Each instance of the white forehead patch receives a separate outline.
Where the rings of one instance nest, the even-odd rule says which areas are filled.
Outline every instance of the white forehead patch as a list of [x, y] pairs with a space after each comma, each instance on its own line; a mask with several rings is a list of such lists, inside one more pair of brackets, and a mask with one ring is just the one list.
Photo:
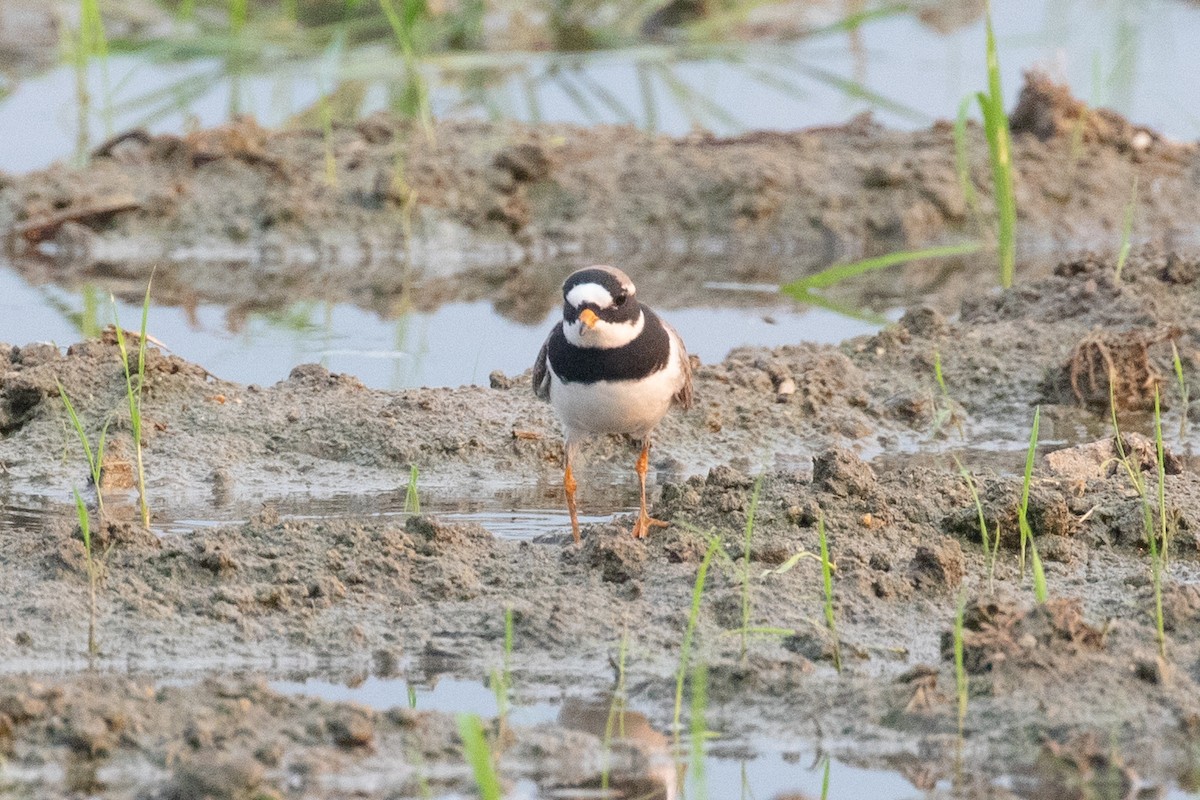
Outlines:
[[566, 296], [566, 301], [576, 308], [580, 307], [585, 303], [591, 303], [600, 308], [607, 308], [613, 306], [613, 298], [607, 289], [596, 283], [585, 283], [573, 287]]

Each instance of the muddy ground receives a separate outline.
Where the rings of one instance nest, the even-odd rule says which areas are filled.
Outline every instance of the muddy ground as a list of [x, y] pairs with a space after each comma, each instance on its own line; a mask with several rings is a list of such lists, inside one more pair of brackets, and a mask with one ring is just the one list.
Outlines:
[[[958, 797], [1125, 797], [1130, 790], [1199, 787], [1200, 484], [1171, 359], [1174, 344], [1189, 385], [1200, 375], [1200, 258], [1192, 253], [1200, 151], [1080, 105], [1046, 82], [1031, 82], [1013, 116], [1026, 246], [1117, 237], [1135, 175], [1139, 178], [1138, 228], [1156, 244], [1135, 250], [1118, 278], [1113, 256], [1075, 255], [1006, 292], [980, 290], [993, 275], [958, 273], [936, 308], [916, 307], [882, 333], [837, 345], [734, 350], [722, 363], [695, 365], [697, 407], [662, 424], [654, 453], [655, 514], [676, 523], [643, 543], [628, 538], [629, 518], [587, 526], [579, 547], [567, 531], [520, 543], [432, 516], [303, 518], [286, 513], [285, 498], [402, 494], [412, 464], [426, 498], [518, 493], [558, 505], [562, 448], [551, 410], [533, 398], [526, 375], [493, 374], [491, 388], [370, 391], [353, 377], [302, 364], [274, 387], [234, 385], [153, 346], [148, 352], [143, 435], [150, 504], [162, 516], [199, 505], [243, 522], [160, 536], [142, 529], [130, 497], [134, 452], [117, 349], [111, 335], [69, 347], [0, 345], [0, 489], [54, 498], [51, 512], [0, 528], [0, 790], [18, 797], [416, 797], [470, 786], [453, 717], [419, 709], [380, 711], [280, 694], [263, 681], [291, 674], [480, 679], [502, 663], [505, 606], [514, 609], [513, 690], [518, 700], [554, 691], [571, 698], [555, 722], [493, 730], [503, 779], [551, 789], [599, 785], [603, 762], [603, 724], [620, 640], [628, 639], [627, 686], [643, 735], [614, 746], [611, 771], [637, 797], [667, 759], [680, 648], [707, 535], [721, 537], [701, 603], [695, 657], [708, 666], [709, 724], [733, 743], [755, 736], [788, 738], [860, 766], [903, 771], [916, 788]], [[977, 236], [977, 220], [960, 196], [949, 127], [900, 134], [860, 121], [834, 129], [720, 139], [651, 137], [626, 129], [440, 124], [431, 138], [385, 118], [336, 129], [337, 184], [325, 183], [320, 135], [263, 131], [249, 122], [181, 137], [128, 136], [101, 150], [91, 167], [0, 178], [0, 216], [13, 266], [33, 281], [99, 282], [139, 298], [154, 263], [157, 302], [277, 303], [313, 295], [381, 308], [485, 296], [516, 318], [540, 318], [555, 302], [560, 274], [578, 260], [633, 263], [640, 295], [664, 307], [705, 301], [704, 280], [778, 281], [839, 257]], [[1170, 564], [1162, 583], [1167, 657], [1158, 655], [1142, 501], [1113, 459], [1109, 397], [1128, 432], [1149, 433], [1155, 386], [1165, 409]], [[96, 551], [104, 554], [97, 604], [98, 655], [87, 656], [88, 575], [70, 488], [96, 501], [57, 390], [60, 380], [94, 439], [111, 419]], [[1039, 405], [1042, 437], [1029, 511], [1051, 598], [1040, 605], [1018, 563], [1017, 515], [1026, 435]], [[594, 442], [581, 475], [584, 511], [619, 473], [632, 484], [632, 445], [618, 438]], [[829, 533], [841, 673], [823, 620], [818, 559], [791, 557], [816, 551], [819, 519]], [[960, 593], [966, 594], [964, 653], [971, 698], [959, 740], [950, 634]], [[1002, 534], [994, 580], [980, 542], [978, 512], [953, 457], [974, 473], [988, 529]], [[1154, 446], [1125, 440], [1156, 499]], [[989, 214], [982, 134], [972, 130], [973, 178]], [[738, 560], [757, 475], [762, 475], [747, 573]], [[749, 574], [750, 626], [774, 630], [741, 643], [743, 575]], [[900, 283], [945, 277], [930, 265], [905, 274]]]
[[[984, 133], [972, 123], [968, 131], [969, 178], [979, 202], [968, 204], [957, 174], [953, 126], [944, 122], [914, 133], [884, 129], [865, 116], [838, 127], [721, 138], [701, 133], [678, 139], [631, 128], [447, 122], [431, 128], [381, 115], [335, 128], [329, 139], [310, 129], [269, 131], [248, 120], [183, 136], [127, 132], [98, 147], [88, 169], [59, 166], [18, 178], [0, 176], [0, 221], [12, 265], [34, 284], [99, 282], [138, 299], [153, 268], [159, 303], [217, 302], [238, 309], [286, 306], [302, 298], [349, 301], [388, 315], [406, 307], [432, 308], [447, 300], [492, 299], [501, 313], [524, 322], [545, 319], [560, 281], [572, 267], [608, 260], [637, 275], [643, 292], [665, 307], [713, 303], [706, 280], [781, 283], [841, 260], [990, 236], [991, 176]], [[1011, 117], [1025, 276], [1047, 273], [1056, 249], [1091, 243], [1115, 247], [1138, 179], [1134, 235], [1171, 248], [1194, 241], [1200, 152], [1195, 143], [1174, 142], [1103, 109], [1091, 109], [1042, 76], [1031, 76]], [[949, 272], [945, 261], [879, 274], [858, 299], [880, 302], [940, 285], [946, 311], [993, 283], [987, 270]], [[325, 169], [328, 150], [336, 170]]]
[[[918, 308], [878, 335], [842, 344], [741, 351], [697, 369], [697, 408], [664, 424], [656, 452], [660, 487], [653, 513], [677, 523], [642, 543], [628, 537], [629, 518], [586, 527], [582, 547], [566, 531], [531, 543], [500, 540], [479, 526], [446, 524], [433, 517], [294, 519], [267, 505], [245, 523], [161, 538], [145, 532], [114, 499], [96, 543], [107, 552], [98, 600], [99, 677], [48, 676], [63, 665], [82, 666], [88, 613], [84, 555], [71, 508], [28, 530], [0, 528], [0, 643], [10, 677], [0, 680], [0, 741], [9, 758], [11, 792], [40, 796], [102, 785], [110, 796], [397, 796], [419, 796], [419, 764], [451, 789], [467, 779], [450, 717], [422, 711], [379, 712], [279, 695], [252, 676], [332, 666], [364, 675], [488, 674], [501, 660], [504, 606], [514, 609], [513, 684], [601, 697], [610, 689], [618, 641], [627, 636], [629, 693], [660, 728], [669, 725], [680, 646], [707, 531], [720, 536], [731, 559], [739, 558], [756, 472], [763, 474], [750, 555], [750, 625], [788, 632], [754, 637], [741, 655], [741, 565], [717, 557], [702, 602], [696, 653], [708, 666], [714, 726], [729, 738], [762, 733], [814, 742], [851, 763], [903, 769], [921, 789], [938, 783], [953, 796], [1076, 796], [1117, 787], [1194, 786], [1200, 722], [1200, 592], [1196, 588], [1200, 479], [1185, 452], [1171, 452], [1165, 486], [1172, 540], [1163, 593], [1168, 657], [1158, 657], [1142, 506], [1105, 435], [1108, 362], [1118, 370], [1113, 392], [1127, 430], [1145, 429], [1153, 385], [1161, 388], [1172, 451], [1182, 411], [1171, 373], [1172, 341], [1194, 385], [1200, 260], [1146, 250], [1133, 256], [1117, 281], [1112, 261], [1088, 256], [1062, 263], [1051, 278], [969, 302], [955, 320]], [[378, 392], [312, 365], [265, 389], [219, 382], [194, 365], [150, 349], [146, 395], [146, 461], [153, 504], [200, 491], [228, 498], [273, 487], [402, 487], [412, 462], [430, 484], [482, 492], [519, 484], [554, 491], [562, 452], [552, 415], [531, 394], [527, 376], [494, 376], [494, 388]], [[60, 379], [93, 432], [111, 414], [113, 498], [128, 481], [130, 451], [116, 346], [98, 339], [60, 351], [44, 344], [4, 349], [0, 387], [2, 479], [13, 485], [86, 485], [54, 383]], [[500, 763], [507, 780], [529, 777], [545, 788], [598, 782], [601, 740], [596, 731], [563, 733], [564, 720], [505, 735]], [[1030, 497], [1030, 519], [1049, 585], [1050, 602], [1039, 606], [1019, 571], [1016, 536], [1024, 432], [1040, 403], [1044, 443]], [[767, 575], [801, 551], [816, 552], [818, 518], [829, 532], [843, 673], [832, 667], [833, 641], [823, 626], [817, 560]], [[959, 750], [953, 670], [947, 643], [960, 591], [967, 594], [965, 657], [972, 692]], [[1003, 539], [992, 586], [973, 501], [950, 456], [975, 470], [987, 522]], [[592, 466], [631, 459], [629, 444], [614, 438], [591, 448]], [[649, 770], [652, 746], [624, 744], [622, 771]], [[1129, 440], [1154, 497], [1154, 458]], [[931, 359], [938, 351], [951, 397], [935, 392]], [[163, 675], [222, 674], [180, 687], [157, 683]]]

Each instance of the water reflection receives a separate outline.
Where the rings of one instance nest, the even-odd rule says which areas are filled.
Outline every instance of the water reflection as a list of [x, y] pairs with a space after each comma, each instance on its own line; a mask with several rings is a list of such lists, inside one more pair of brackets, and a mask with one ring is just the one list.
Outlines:
[[[652, 131], [683, 134], [697, 126], [712, 130], [783, 129], [840, 122], [863, 110], [873, 110], [885, 124], [911, 126], [951, 116], [960, 99], [980, 87], [983, 78], [981, 0], [917, 3], [912, 10], [892, 3], [759, 3], [752, 12], [721, 11], [680, 28], [655, 16], [671, 8], [710, 8], [712, 4], [670, 3], [645, 17], [588, 15], [580, 22], [550, 15], [541, 29], [531, 30], [529, 15], [492, 13], [485, 25], [440, 17], [412, 30], [408, 49], [374, 3], [303, 3], [326, 14], [280, 19], [279, 5], [258, 4], [247, 23], [234, 31], [220, 15], [173, 21], [169, 9], [148, 9], [162, 22], [121, 39], [121, 53], [92, 63], [80, 84], [73, 64], [30, 78], [30, 71], [59, 55], [60, 24], [43, 9], [46, 31], [23, 22], [43, 4], [14, 0], [0, 6], [0, 71], [12, 77], [0, 86], [0, 127], [15, 146], [0, 151], [0, 170], [25, 171], [71, 155], [116, 131], [139, 127], [180, 133], [192, 125], [211, 126], [248, 111], [269, 127], [300, 123], [316, 129], [384, 109], [419, 117], [513, 118], [533, 122], [630, 123]], [[1200, 25], [1200, 7], [1171, 0], [1060, 2], [1052, 0], [1013, 0], [996, 11], [1005, 85], [1015, 92], [1022, 72], [1037, 64], [1047, 68], [1093, 106], [1107, 106], [1182, 139], [1197, 134], [1192, 85], [1177, 76], [1197, 73], [1200, 52], [1187, 39]], [[78, 126], [82, 97], [90, 98], [92, 109]], [[554, 8], [571, 9], [592, 4], [562, 3]], [[121, 24], [114, 8], [107, 22]]]
[[[152, 305], [148, 329], [176, 354], [199, 364], [221, 379], [266, 385], [285, 378], [296, 364], [317, 362], [336, 372], [351, 373], [373, 388], [399, 389], [414, 386], [486, 385], [493, 369], [515, 376], [529, 368], [557, 312], [553, 309], [536, 317], [536, 325], [514, 321], [496, 312], [500, 300], [449, 303], [430, 311], [413, 310], [394, 319], [349, 304], [301, 300], [271, 311], [233, 311], [217, 304]], [[776, 297], [730, 298], [730, 307], [670, 307], [679, 293], [663, 291], [663, 302], [653, 302], [682, 334], [691, 352], [706, 362], [720, 361], [735, 344], [776, 346], [804, 341], [833, 343], [878, 329], [878, 324], [848, 318], [823, 309], [796, 307]], [[23, 344], [36, 340], [68, 345], [110, 322], [113, 316], [107, 292], [86, 287], [77, 294], [49, 285], [32, 286], [0, 265], [0, 342]], [[117, 312], [124, 321], [139, 318], [142, 287], [127, 300], [117, 299]], [[535, 306], [556, 305], [557, 286]], [[157, 276], [154, 299], [161, 301]], [[653, 287], [643, 292], [652, 298]]]
[[640, 798], [647, 800], [676, 800], [685, 772], [685, 765], [675, 759], [672, 739], [652, 724], [646, 715], [627, 708], [621, 699], [615, 696], [601, 701], [570, 697], [564, 701], [557, 715], [557, 722], [565, 728], [591, 734], [605, 743], [606, 752], [603, 757], [610, 762], [616, 761], [610, 751], [617, 748], [636, 753], [634, 770], [615, 771], [578, 788], [604, 790], [619, 797]]

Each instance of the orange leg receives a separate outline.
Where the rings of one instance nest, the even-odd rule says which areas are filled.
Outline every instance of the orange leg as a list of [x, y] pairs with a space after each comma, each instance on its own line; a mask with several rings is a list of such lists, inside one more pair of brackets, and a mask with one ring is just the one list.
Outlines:
[[567, 457], [565, 462], [564, 479], [564, 485], [571, 522], [574, 541], [578, 544], [581, 540], [580, 528], [577, 517], [577, 510], [575, 494], [577, 488], [577, 484], [574, 478], [570, 463], [569, 457]]
[[650, 527], [667, 527], [669, 523], [651, 518], [648, 513], [646, 498], [646, 477], [648, 469], [648, 465], [650, 442], [648, 438], [643, 441], [643, 447], [636, 465], [636, 469], [640, 484], [640, 510], [638, 519], [632, 531], [634, 538], [644, 538], [648, 535]]

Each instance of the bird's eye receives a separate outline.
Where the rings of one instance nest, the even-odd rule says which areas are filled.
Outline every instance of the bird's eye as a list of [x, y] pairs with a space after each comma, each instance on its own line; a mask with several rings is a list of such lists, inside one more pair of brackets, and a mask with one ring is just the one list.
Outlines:
[[628, 296], [626, 292], [622, 290], [613, 298], [614, 302], [616, 306], [620, 306], [624, 304], [627, 300]]

